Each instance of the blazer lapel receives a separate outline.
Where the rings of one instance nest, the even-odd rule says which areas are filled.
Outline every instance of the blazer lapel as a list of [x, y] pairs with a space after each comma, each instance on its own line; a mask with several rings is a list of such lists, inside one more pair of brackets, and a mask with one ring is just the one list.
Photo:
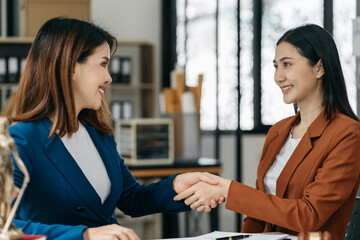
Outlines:
[[[90, 136], [102, 159], [104, 163], [109, 178], [111, 183], [111, 188], [110, 193], [103, 206], [107, 209], [108, 206], [113, 206], [113, 203], [117, 202], [122, 191], [120, 187], [118, 187], [122, 185], [121, 176], [120, 164], [118, 160], [118, 154], [115, 146], [113, 149], [111, 146], [112, 143], [109, 143], [109, 137], [104, 134], [100, 133], [94, 128], [86, 124], [84, 124]], [[110, 209], [110, 211], [114, 211], [113, 207]]]
[[276, 188], [276, 196], [283, 197], [285, 193], [287, 187], [293, 174], [297, 167], [305, 158], [313, 148], [312, 139], [320, 137], [323, 132], [328, 124], [328, 122], [323, 111], [319, 115], [309, 127], [300, 141], [298, 145], [289, 159], [283, 170], [280, 175], [277, 181]]
[[[95, 214], [102, 219], [105, 220], [100, 213], [102, 205], [100, 198], [76, 162], [56, 134], [45, 144], [45, 151], [49, 158], [54, 164], [56, 167], [62, 174], [67, 181], [74, 189], [80, 196], [89, 208], [92, 209]], [[49, 130], [52, 124], [50, 120], [44, 120], [44, 123]]]
[[264, 179], [265, 175], [273, 163], [277, 154], [278, 154], [286, 140], [292, 127], [299, 117], [299, 111], [297, 114], [286, 122], [278, 130], [273, 136], [266, 136], [271, 138], [273, 139], [269, 139], [270, 143], [268, 147], [267, 153], [263, 153], [263, 155], [266, 154], [266, 160], [259, 163], [258, 178], [259, 190], [264, 191], [265, 193], [265, 188]]

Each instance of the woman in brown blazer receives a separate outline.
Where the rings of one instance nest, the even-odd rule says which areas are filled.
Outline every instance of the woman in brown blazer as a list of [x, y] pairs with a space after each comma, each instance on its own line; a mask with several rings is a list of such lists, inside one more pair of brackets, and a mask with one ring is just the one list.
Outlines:
[[257, 173], [256, 190], [241, 183], [214, 176], [220, 183], [214, 187], [203, 183], [199, 183], [175, 197], [176, 200], [185, 199], [185, 203], [201, 212], [213, 197], [217, 201], [223, 195], [227, 200], [225, 208], [247, 215], [242, 230], [244, 232], [267, 232], [272, 231], [283, 232], [295, 235], [299, 232], [320, 231], [329, 231], [333, 239], [344, 239], [345, 232], [352, 210], [359, 184], [360, 164], [360, 155], [356, 149], [360, 149], [360, 126], [358, 118], [351, 109], [347, 96], [344, 78], [341, 67], [337, 49], [333, 39], [327, 31], [316, 25], [302, 25], [288, 31], [278, 40], [275, 56], [273, 61], [275, 69], [274, 80], [281, 90], [286, 104], [294, 103], [296, 114], [277, 123], [270, 129], [267, 135]]

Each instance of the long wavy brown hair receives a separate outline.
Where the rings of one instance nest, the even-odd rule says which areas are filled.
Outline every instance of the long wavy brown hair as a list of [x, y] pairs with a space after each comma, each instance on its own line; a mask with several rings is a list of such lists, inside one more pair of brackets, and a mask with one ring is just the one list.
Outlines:
[[50, 139], [58, 129], [57, 133], [60, 138], [66, 134], [70, 136], [78, 129], [78, 120], [88, 124], [96, 128], [98, 131], [109, 134], [112, 132], [112, 125], [111, 114], [104, 98], [100, 110], [84, 109], [79, 113], [78, 119], [76, 115], [75, 108], [73, 86], [73, 75], [76, 63], [81, 63], [86, 61], [88, 56], [92, 54], [97, 47], [107, 42], [113, 55], [117, 47], [117, 39], [104, 30], [92, 23], [77, 19], [67, 18], [53, 18], [46, 22], [39, 31], [32, 45], [27, 57], [26, 66], [20, 80], [16, 98], [15, 111], [15, 115], [9, 117], [9, 121], [33, 121], [51, 117], [53, 124], [49, 136]]

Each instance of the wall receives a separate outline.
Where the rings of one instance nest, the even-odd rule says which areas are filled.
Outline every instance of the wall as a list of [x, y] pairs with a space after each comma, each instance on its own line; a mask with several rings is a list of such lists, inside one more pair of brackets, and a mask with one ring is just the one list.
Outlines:
[[[139, 41], [148, 42], [154, 45], [154, 51], [155, 81], [159, 87], [160, 86], [160, 82], [161, 52], [161, 0], [130, 0], [132, 1], [124, 0], [91, 0], [90, 11], [90, 19], [98, 25], [99, 25], [114, 35], [120, 40]], [[159, 109], [157, 105], [155, 109]]]

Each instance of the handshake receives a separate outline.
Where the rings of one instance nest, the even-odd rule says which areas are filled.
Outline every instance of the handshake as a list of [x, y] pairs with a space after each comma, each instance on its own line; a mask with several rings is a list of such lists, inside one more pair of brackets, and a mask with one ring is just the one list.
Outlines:
[[198, 211], [202, 211], [209, 212], [219, 204], [224, 203], [227, 197], [231, 181], [209, 173], [193, 172], [195, 173], [187, 173], [178, 175], [174, 178], [173, 183], [173, 188], [178, 195], [175, 196], [174, 199], [176, 201], [184, 200], [185, 204]]

